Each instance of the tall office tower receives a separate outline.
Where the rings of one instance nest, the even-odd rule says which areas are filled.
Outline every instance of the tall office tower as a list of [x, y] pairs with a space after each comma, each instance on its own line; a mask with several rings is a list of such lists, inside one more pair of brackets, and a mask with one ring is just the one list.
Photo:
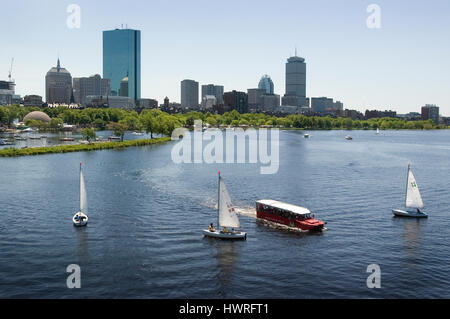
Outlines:
[[294, 105], [300, 107], [306, 105], [306, 66], [305, 59], [297, 56], [288, 58], [286, 65], [286, 93], [283, 99], [283, 105]]
[[103, 77], [110, 80], [111, 91], [112, 95], [119, 95], [121, 83], [124, 78], [128, 78], [128, 91], [127, 96], [135, 100], [141, 99], [141, 33], [139, 30], [125, 29], [116, 29], [109, 31], [103, 31]]
[[334, 102], [332, 98], [322, 97], [313, 98], [315, 97], [311, 98], [311, 107], [314, 112], [322, 114], [326, 112], [326, 111], [330, 111], [334, 109]]
[[199, 105], [199, 83], [193, 80], [185, 80], [181, 81], [181, 107], [184, 108], [197, 109]]
[[123, 78], [120, 84], [119, 90], [119, 94], [117, 95], [125, 97], [129, 97], [129, 81], [128, 77], [124, 77], [126, 78]]
[[265, 92], [265, 94], [274, 94], [274, 85], [272, 80], [269, 75], [264, 75], [261, 79], [258, 86], [259, 89], [263, 89]]
[[61, 68], [60, 64], [60, 60], [58, 58], [57, 66], [52, 68], [47, 72], [45, 80], [46, 80], [46, 102], [48, 103], [71, 104], [73, 96], [72, 85], [72, 79], [71, 75], [65, 68]]
[[224, 99], [224, 105], [230, 110], [236, 110], [240, 113], [242, 114], [244, 113], [248, 113], [248, 96], [245, 92], [241, 92], [233, 90], [233, 91], [229, 92], [225, 92], [223, 97]]
[[249, 89], [247, 90], [248, 100], [248, 105], [249, 109], [254, 111], [259, 110], [261, 109], [262, 105], [262, 96], [267, 92], [263, 89], [257, 88], [252, 88], [254, 89]]
[[102, 79], [100, 75], [96, 74], [96, 75], [89, 77], [73, 78], [73, 90], [75, 102], [82, 105], [86, 105], [86, 97], [95, 95], [98, 96], [106, 96], [110, 94], [110, 79]]
[[432, 119], [433, 121], [436, 125], [439, 124], [439, 107], [435, 105], [428, 104], [424, 106], [421, 109], [422, 120], [425, 120]]
[[0, 81], [0, 105], [9, 105], [13, 103], [13, 97], [15, 94], [15, 83], [11, 81]]
[[220, 105], [221, 104], [223, 104], [223, 98], [224, 88], [225, 87], [212, 84], [207, 84], [209, 85], [202, 85], [202, 91], [201, 95], [202, 101], [207, 95], [211, 96], [215, 96], [216, 98], [216, 103]]

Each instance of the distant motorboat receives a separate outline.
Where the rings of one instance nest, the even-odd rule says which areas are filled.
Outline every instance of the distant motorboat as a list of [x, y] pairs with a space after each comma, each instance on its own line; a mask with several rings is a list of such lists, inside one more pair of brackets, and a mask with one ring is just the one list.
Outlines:
[[84, 178], [82, 170], [82, 165], [80, 162], [80, 207], [79, 212], [76, 213], [72, 218], [74, 226], [79, 227], [86, 226], [88, 222], [87, 209], [87, 195], [86, 191]]
[[60, 141], [66, 142], [67, 141], [74, 141], [74, 138], [70, 137], [63, 137], [65, 138], [60, 138]]
[[208, 230], [203, 230], [203, 234], [208, 237], [231, 240], [246, 240], [247, 236], [247, 233], [238, 230], [240, 226], [239, 218], [234, 209], [231, 202], [231, 198], [228, 192], [219, 171], [218, 201], [218, 229], [214, 229], [213, 224], [211, 224]]
[[111, 136], [107, 139], [112, 140], [121, 140], [121, 137], [115, 136]]
[[350, 140], [354, 139], [350, 136], [348, 134], [345, 138], [345, 139]]
[[308, 134], [304, 134], [304, 138], [310, 138], [310, 135]]
[[39, 135], [32, 135], [28, 137], [28, 138], [32, 140], [36, 140], [41, 139], [41, 136]]
[[409, 163], [408, 167], [405, 204], [406, 210], [402, 210], [398, 209], [392, 210], [392, 211], [395, 216], [402, 217], [426, 218], [429, 216], [425, 212], [420, 211], [424, 206], [418, 186], [415, 178], [413, 174], [411, 169], [411, 165]]
[[135, 130], [132, 134], [137, 136], [141, 136], [144, 134], [141, 132], [137, 132]]

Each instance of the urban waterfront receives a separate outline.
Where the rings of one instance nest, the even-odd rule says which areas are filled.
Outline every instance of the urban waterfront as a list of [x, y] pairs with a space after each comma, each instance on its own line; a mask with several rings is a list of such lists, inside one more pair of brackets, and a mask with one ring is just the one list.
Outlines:
[[[450, 169], [450, 132], [446, 130], [429, 131], [383, 131], [377, 136], [374, 131], [309, 131], [310, 139], [303, 138], [304, 131], [280, 131], [280, 169], [275, 175], [261, 175], [259, 164], [174, 164], [171, 159], [172, 143], [127, 149], [0, 159], [2, 165], [0, 245], [0, 298], [450, 298], [450, 248], [448, 242], [450, 219], [450, 182], [446, 177]], [[275, 199], [309, 208], [318, 218], [326, 221], [328, 230], [321, 233], [296, 233], [268, 226], [256, 220], [254, 206], [258, 199]], [[248, 232], [248, 240], [243, 242], [224, 242], [204, 238], [201, 232], [209, 223], [216, 222], [217, 170], [221, 170], [234, 204], [239, 212], [243, 229]], [[404, 205], [406, 171], [408, 163], [412, 164], [429, 216], [428, 221], [393, 218], [391, 210]], [[73, 227], [71, 218], [78, 208], [78, 168], [83, 161], [89, 204], [89, 226], [80, 229]], [[68, 289], [66, 267], [74, 263], [81, 267], [81, 289]], [[381, 289], [369, 289], [366, 284], [369, 264], [378, 264], [381, 268]], [[347, 133], [353, 137], [352, 141], [344, 140]]]

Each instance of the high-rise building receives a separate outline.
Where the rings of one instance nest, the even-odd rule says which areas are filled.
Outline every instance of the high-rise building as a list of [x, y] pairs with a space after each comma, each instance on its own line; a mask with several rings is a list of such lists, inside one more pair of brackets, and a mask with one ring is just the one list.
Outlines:
[[208, 110], [213, 108], [213, 106], [217, 105], [217, 100], [215, 96], [213, 95], [207, 95], [202, 98], [202, 109], [204, 110]]
[[306, 66], [305, 59], [301, 57], [295, 56], [288, 59], [286, 65], [286, 93], [283, 99], [283, 105], [294, 105], [300, 107], [306, 105]]
[[123, 78], [120, 84], [119, 93], [118, 95], [121, 96], [125, 97], [129, 97], [129, 79], [130, 78], [127, 77]]
[[280, 96], [275, 94], [263, 94], [261, 97], [261, 109], [267, 112], [277, 112], [280, 106]]
[[274, 93], [274, 86], [273, 82], [270, 77], [271, 76], [265, 75], [261, 78], [261, 79], [258, 86], [259, 89], [263, 89], [267, 95], [268, 94], [273, 95]]
[[197, 109], [199, 105], [199, 83], [193, 80], [185, 80], [181, 81], [181, 107], [184, 108]]
[[436, 125], [439, 124], [439, 107], [435, 105], [428, 104], [424, 106], [421, 109], [422, 120], [425, 120], [432, 119], [433, 121]]
[[0, 81], [0, 105], [9, 105], [13, 103], [13, 97], [15, 94], [15, 83], [10, 81]]
[[247, 90], [248, 98], [248, 106], [250, 110], [252, 110], [256, 111], [260, 110], [262, 103], [262, 95], [266, 94], [264, 89], [256, 88], [252, 88], [254, 89], [249, 89]]
[[86, 105], [86, 97], [92, 95], [96, 95], [105, 96], [110, 94], [110, 79], [102, 79], [100, 75], [97, 74], [90, 77], [73, 78], [73, 91], [75, 103], [81, 104], [82, 105]]
[[318, 97], [314, 98], [311, 98], [311, 107], [314, 112], [323, 114], [324, 113], [328, 110], [333, 110], [334, 108], [334, 103], [332, 98], [322, 97]]
[[43, 105], [43, 101], [41, 96], [35, 95], [26, 95], [23, 100], [23, 105], [26, 106], [31, 106], [40, 107]]
[[223, 100], [224, 86], [217, 85], [211, 84], [207, 84], [209, 85], [202, 85], [201, 91], [201, 95], [202, 101], [207, 95], [211, 96], [211, 95], [216, 97], [216, 103], [219, 104], [223, 104]]
[[52, 104], [56, 103], [61, 104], [69, 104], [73, 102], [72, 79], [71, 74], [64, 68], [60, 67], [60, 61], [58, 58], [57, 66], [52, 68], [47, 72], [45, 80], [46, 80], [46, 102]]
[[119, 95], [121, 83], [124, 78], [128, 78], [128, 91], [126, 96], [136, 100], [141, 99], [141, 33], [139, 30], [125, 29], [116, 29], [109, 31], [103, 31], [103, 77], [110, 80], [111, 91], [112, 95]]
[[228, 109], [232, 110], [236, 110], [240, 113], [247, 113], [248, 111], [248, 96], [245, 92], [241, 92], [233, 90], [232, 92], [225, 92], [223, 96], [224, 100], [224, 105], [228, 107]]

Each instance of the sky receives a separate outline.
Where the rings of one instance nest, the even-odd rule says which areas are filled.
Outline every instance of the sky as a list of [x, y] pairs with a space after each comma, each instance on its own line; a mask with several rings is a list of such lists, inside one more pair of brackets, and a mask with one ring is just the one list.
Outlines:
[[[120, 28], [122, 24], [141, 31], [141, 98], [156, 98], [161, 104], [167, 95], [172, 102], [180, 102], [180, 80], [193, 79], [202, 84], [224, 85], [225, 91], [254, 89], [263, 75], [268, 74], [273, 80], [276, 94], [285, 94], [285, 62], [297, 49], [298, 55], [305, 58], [307, 65], [307, 97], [331, 97], [344, 103], [344, 108], [363, 110], [367, 109], [394, 110], [399, 113], [420, 112], [421, 105], [438, 104], [442, 116], [450, 116], [450, 1], [446, 0], [313, 0], [257, 0], [129, 0], [125, 1], [107, 0], [17, 0], [1, 2], [0, 80], [7, 80], [12, 56], [14, 60], [12, 77], [16, 82], [16, 95], [36, 94], [45, 97], [45, 76], [60, 56], [61, 64], [76, 78], [102, 73], [102, 31]], [[71, 13], [66, 10], [71, 3], [80, 7], [80, 28], [69, 28], [66, 23]], [[366, 20], [374, 13], [366, 11], [372, 3], [380, 7], [380, 28], [369, 28]]]

